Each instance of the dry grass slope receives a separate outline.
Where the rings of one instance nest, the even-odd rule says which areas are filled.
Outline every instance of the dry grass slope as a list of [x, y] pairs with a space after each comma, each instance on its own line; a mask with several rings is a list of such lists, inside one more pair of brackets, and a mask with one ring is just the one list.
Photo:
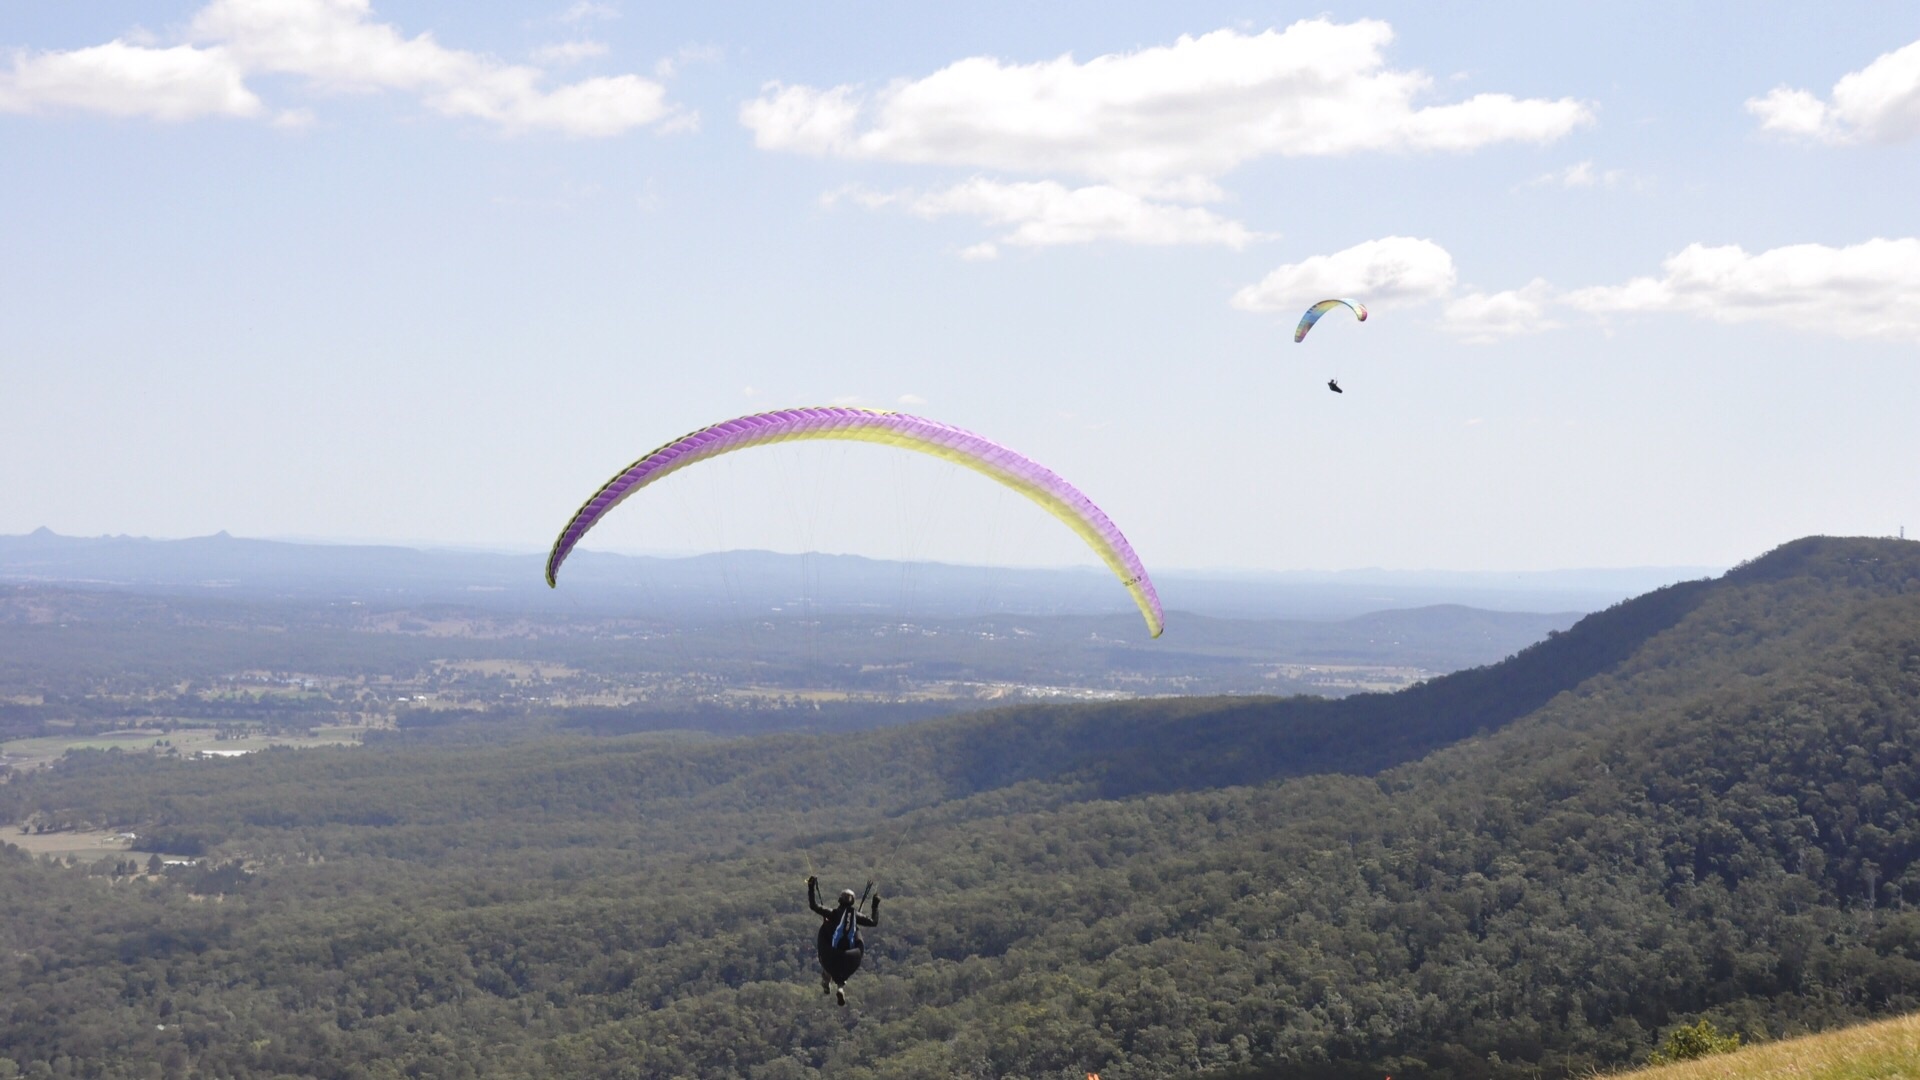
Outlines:
[[1687, 1062], [1614, 1075], [1610, 1080], [1920, 1080], [1920, 1013], [1890, 1020], [1800, 1038], [1750, 1046], [1736, 1052]]

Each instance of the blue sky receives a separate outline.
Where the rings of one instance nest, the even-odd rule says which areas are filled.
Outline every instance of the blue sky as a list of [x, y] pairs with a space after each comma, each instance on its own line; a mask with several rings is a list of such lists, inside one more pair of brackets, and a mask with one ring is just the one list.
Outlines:
[[[1738, 4], [1011, 5], [464, 5], [323, 0], [214, 0], [184, 3], [10, 4], [0, 22], [0, 533], [280, 536], [541, 549], [594, 486], [651, 447], [707, 423], [766, 408], [847, 402], [930, 415], [995, 439], [1053, 466], [1110, 512], [1151, 567], [1524, 569], [1735, 562], [1802, 534], [1920, 532], [1920, 8], [1880, 2], [1763, 9]], [[955, 467], [868, 447], [779, 447], [687, 471], [620, 509], [585, 546], [663, 552], [746, 546], [1043, 566], [1091, 561], [1045, 514]], [[1297, 347], [1290, 330], [1305, 303], [1337, 293], [1366, 301], [1368, 323], [1330, 318]]]

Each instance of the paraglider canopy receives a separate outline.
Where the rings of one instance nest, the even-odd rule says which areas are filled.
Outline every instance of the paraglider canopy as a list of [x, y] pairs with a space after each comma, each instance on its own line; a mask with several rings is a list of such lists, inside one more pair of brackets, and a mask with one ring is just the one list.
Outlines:
[[548, 584], [555, 587], [560, 566], [583, 536], [623, 500], [679, 469], [726, 453], [774, 443], [799, 440], [849, 440], [889, 445], [945, 459], [991, 478], [1036, 503], [1073, 530], [1121, 581], [1145, 618], [1150, 635], [1157, 638], [1165, 628], [1162, 607], [1146, 569], [1123, 534], [1107, 515], [1081, 492], [1052, 471], [1006, 447], [952, 425], [900, 413], [849, 407], [814, 407], [749, 415], [706, 427], [664, 445], [629, 465], [590, 497], [566, 524], [549, 553], [545, 575]]
[[1367, 308], [1357, 300], [1336, 298], [1322, 300], [1309, 307], [1301, 318], [1297, 326], [1294, 338], [1295, 343], [1301, 343], [1312, 328], [1326, 312], [1337, 306], [1344, 305], [1354, 312], [1358, 320], [1364, 322], [1368, 317]]

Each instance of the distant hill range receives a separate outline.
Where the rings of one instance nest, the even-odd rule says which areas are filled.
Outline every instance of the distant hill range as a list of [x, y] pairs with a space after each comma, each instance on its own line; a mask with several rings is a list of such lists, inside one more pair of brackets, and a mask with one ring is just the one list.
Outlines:
[[[96, 585], [165, 592], [228, 593], [297, 599], [374, 598], [406, 603], [449, 602], [513, 610], [583, 612], [732, 610], [830, 614], [874, 614], [902, 610], [923, 616], [1100, 614], [1131, 611], [1131, 602], [1103, 568], [1001, 568], [883, 561], [858, 556], [740, 551], [676, 558], [576, 552], [568, 562], [560, 590], [545, 587], [542, 556], [368, 545], [334, 545], [237, 538], [224, 533], [174, 541], [121, 536], [87, 538], [63, 537], [43, 528], [24, 536], [0, 536], [0, 581]], [[1586, 612], [1670, 583], [1716, 572], [1699, 566], [1510, 573], [1364, 570], [1329, 572], [1181, 572], [1156, 573], [1155, 582], [1168, 611], [1237, 619], [1334, 619], [1387, 610], [1454, 604], [1493, 611]]]

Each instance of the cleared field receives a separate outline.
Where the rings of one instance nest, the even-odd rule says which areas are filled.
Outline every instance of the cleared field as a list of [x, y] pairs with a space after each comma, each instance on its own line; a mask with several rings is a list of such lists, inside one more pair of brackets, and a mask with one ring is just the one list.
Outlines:
[[14, 845], [34, 855], [50, 855], [62, 858], [72, 857], [84, 861], [92, 861], [135, 851], [136, 841], [127, 839], [124, 834], [109, 830], [69, 831], [37, 834], [23, 833], [16, 822], [0, 829], [0, 841]]
[[1677, 1064], [1615, 1074], [1609, 1080], [1913, 1080], [1920, 1077], [1920, 1013], [1875, 1023], [1744, 1048], [1736, 1052]]
[[155, 728], [139, 728], [81, 736], [45, 736], [0, 743], [0, 759], [13, 766], [28, 768], [48, 765], [71, 749], [119, 749], [139, 752], [170, 747], [185, 757], [201, 751], [250, 752], [274, 746], [301, 748], [358, 744], [366, 728], [355, 726], [325, 726], [314, 729], [313, 735], [249, 735], [220, 739], [215, 728], [177, 728], [166, 734]]
[[157, 738], [162, 738], [156, 731], [136, 729], [83, 736], [45, 736], [0, 743], [0, 754], [9, 764], [28, 767], [43, 765], [59, 757], [69, 749], [103, 749], [144, 750], [152, 746]]

